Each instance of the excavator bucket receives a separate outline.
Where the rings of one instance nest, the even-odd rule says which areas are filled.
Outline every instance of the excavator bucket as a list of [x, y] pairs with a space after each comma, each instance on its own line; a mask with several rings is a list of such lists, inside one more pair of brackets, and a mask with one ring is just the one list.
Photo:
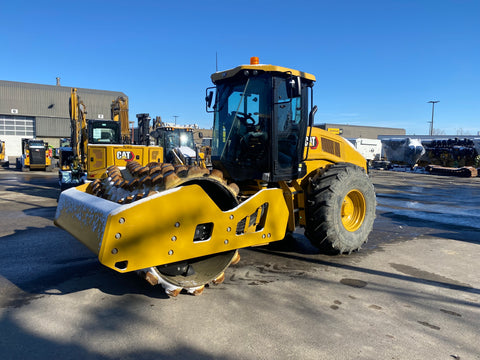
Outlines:
[[87, 184], [61, 192], [54, 223], [58, 226], [66, 230], [97, 255], [101, 263], [119, 272], [133, 271], [224, 252], [283, 239], [285, 235], [289, 212], [281, 189], [264, 189], [230, 210], [221, 210], [214, 200], [200, 185], [192, 184], [173, 188], [147, 197], [129, 204], [120, 204], [86, 193]]

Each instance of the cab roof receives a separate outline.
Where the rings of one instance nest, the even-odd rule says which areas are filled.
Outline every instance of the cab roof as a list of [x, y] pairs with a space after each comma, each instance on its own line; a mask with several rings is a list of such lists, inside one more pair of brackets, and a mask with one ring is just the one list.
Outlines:
[[288, 68], [274, 65], [266, 64], [251, 64], [247, 65], [241, 65], [229, 70], [221, 71], [212, 74], [211, 77], [213, 83], [229, 78], [233, 77], [243, 70], [249, 70], [254, 71], [254, 70], [266, 72], [288, 73], [294, 76], [298, 76], [304, 79], [312, 81], [316, 81], [315, 76], [311, 74], [293, 69]]

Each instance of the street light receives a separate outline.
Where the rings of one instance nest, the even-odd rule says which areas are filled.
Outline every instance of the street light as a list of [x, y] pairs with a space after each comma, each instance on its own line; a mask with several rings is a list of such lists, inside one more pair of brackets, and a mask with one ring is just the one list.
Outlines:
[[433, 134], [433, 127], [434, 113], [434, 109], [435, 103], [437, 103], [440, 101], [429, 101], [426, 103], [432, 103], [432, 116], [430, 124], [430, 128], [429, 135], [432, 136]]

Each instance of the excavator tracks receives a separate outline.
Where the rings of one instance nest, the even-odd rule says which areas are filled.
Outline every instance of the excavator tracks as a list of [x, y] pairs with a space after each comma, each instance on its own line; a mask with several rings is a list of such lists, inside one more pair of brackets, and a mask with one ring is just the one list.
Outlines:
[[[128, 204], [164, 191], [191, 184], [199, 184], [223, 211], [228, 210], [239, 204], [237, 198], [239, 190], [235, 183], [228, 184], [220, 170], [211, 170], [197, 166], [177, 165], [153, 162], [143, 166], [134, 161], [128, 163], [125, 169], [119, 169], [116, 165], [108, 168], [104, 178], [95, 180], [88, 185], [86, 192], [95, 196], [120, 204]], [[208, 284], [218, 285], [223, 282], [225, 276], [224, 272], [229, 265], [237, 263], [240, 259], [238, 250], [231, 250], [222, 253], [210, 255], [179, 262], [139, 270], [136, 272], [152, 285], [161, 285], [168, 296], [175, 297], [183, 290], [190, 294], [200, 295]], [[159, 209], [159, 218], [162, 211]]]
[[425, 169], [427, 172], [433, 175], [455, 176], [458, 177], [478, 177], [478, 170], [471, 166], [466, 166], [459, 168], [444, 167], [436, 165], [428, 165]]

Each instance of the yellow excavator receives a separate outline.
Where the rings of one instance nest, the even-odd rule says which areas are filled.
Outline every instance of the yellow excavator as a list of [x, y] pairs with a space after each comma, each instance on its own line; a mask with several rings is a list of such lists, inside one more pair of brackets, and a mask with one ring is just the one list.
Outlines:
[[85, 179], [92, 180], [105, 176], [107, 168], [112, 165], [124, 167], [131, 161], [135, 161], [143, 165], [156, 161], [163, 161], [163, 148], [158, 146], [132, 145], [128, 125], [128, 100], [123, 97], [119, 97], [111, 103], [112, 120], [95, 120], [87, 119], [87, 113], [86, 106], [79, 97], [76, 88], [71, 88], [70, 111], [71, 128], [70, 149], [62, 148], [59, 158], [64, 159], [60, 165], [59, 176], [62, 190], [82, 183]]
[[374, 223], [376, 202], [374, 188], [367, 175], [366, 160], [343, 138], [313, 126], [316, 107], [312, 105], [315, 76], [304, 72], [279, 66], [260, 64], [258, 58], [253, 57], [249, 64], [214, 73], [211, 78], [215, 86], [206, 90], [207, 111], [214, 113], [212, 144], [212, 169], [155, 162], [144, 166], [130, 162], [125, 170], [113, 166], [108, 169], [105, 178], [63, 192], [60, 197], [54, 223], [69, 232], [97, 255], [101, 263], [121, 273], [136, 271], [152, 284], [161, 284], [170, 296], [177, 296], [182, 290], [198, 296], [209, 283], [217, 284], [223, 281], [227, 267], [239, 260], [238, 249], [282, 240], [299, 227], [303, 227], [307, 238], [317, 247], [329, 252], [348, 253], [357, 250], [366, 242]]

